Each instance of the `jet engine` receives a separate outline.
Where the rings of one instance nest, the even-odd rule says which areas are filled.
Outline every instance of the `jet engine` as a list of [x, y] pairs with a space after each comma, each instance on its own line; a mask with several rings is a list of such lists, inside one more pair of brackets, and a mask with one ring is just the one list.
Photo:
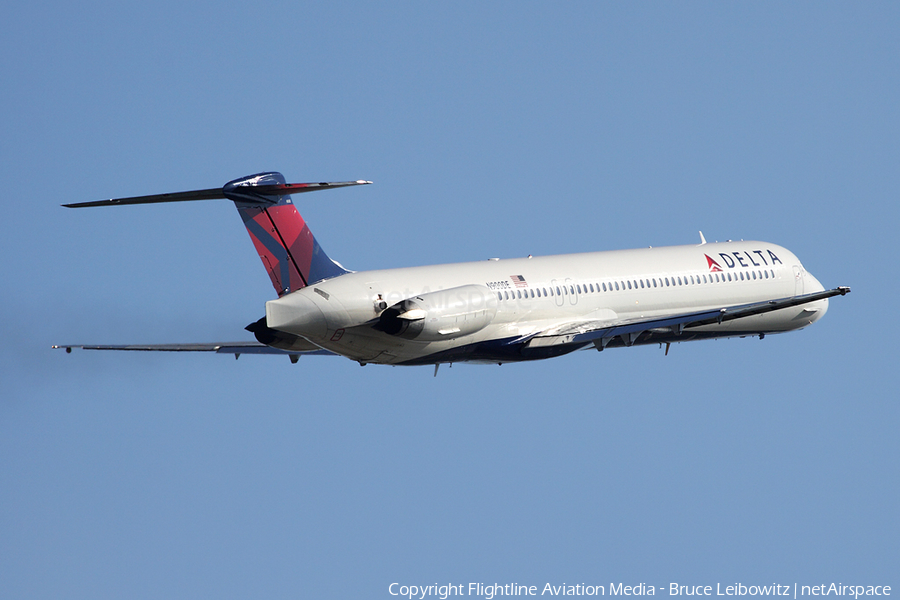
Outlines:
[[307, 351], [321, 349], [300, 336], [269, 328], [266, 317], [262, 317], [261, 319], [245, 327], [245, 330], [250, 331], [260, 343], [280, 349], [288, 351]]
[[413, 339], [421, 341], [437, 341], [457, 338], [477, 332], [487, 326], [496, 315], [498, 300], [496, 294], [484, 286], [476, 285], [467, 285], [423, 294], [402, 301], [389, 307], [381, 313], [379, 320], [374, 326], [376, 330], [407, 339]]

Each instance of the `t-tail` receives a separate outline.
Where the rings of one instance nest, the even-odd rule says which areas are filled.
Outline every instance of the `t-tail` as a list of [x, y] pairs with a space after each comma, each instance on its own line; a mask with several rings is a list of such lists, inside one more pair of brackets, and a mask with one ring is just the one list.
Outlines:
[[[254, 245], [264, 265], [279, 296], [298, 290], [313, 283], [349, 272], [328, 256], [318, 243], [288, 194], [259, 193], [260, 188], [279, 192], [287, 185], [283, 176], [278, 172], [258, 174], [234, 180], [224, 186], [223, 191], [226, 197], [234, 201]], [[290, 184], [294, 186], [329, 186], [347, 184]], [[300, 190], [322, 189], [306, 187]]]
[[67, 207], [82, 207], [156, 203], [216, 199], [228, 199], [234, 202], [276, 291], [281, 296], [322, 280], [332, 278], [348, 272], [344, 267], [330, 258], [321, 247], [291, 200], [291, 194], [372, 183], [362, 180], [343, 182], [303, 183], [288, 184], [279, 172], [266, 172], [236, 179], [219, 188], [63, 205]]

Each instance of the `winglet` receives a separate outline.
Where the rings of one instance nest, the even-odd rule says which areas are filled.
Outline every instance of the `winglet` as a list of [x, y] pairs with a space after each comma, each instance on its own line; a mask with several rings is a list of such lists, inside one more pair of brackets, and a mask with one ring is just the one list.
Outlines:
[[707, 242], [702, 232], [703, 231], [699, 231], [700, 238], [701, 240], [701, 244], [699, 245], [705, 245]]

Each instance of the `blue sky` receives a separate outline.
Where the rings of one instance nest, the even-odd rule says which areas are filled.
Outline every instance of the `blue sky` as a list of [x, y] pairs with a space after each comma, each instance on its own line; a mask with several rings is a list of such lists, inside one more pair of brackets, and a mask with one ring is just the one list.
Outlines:
[[[0, 45], [0, 171], [4, 184], [0, 403], [0, 596], [6, 598], [389, 598], [389, 583], [482, 582], [625, 584], [842, 583], [897, 586], [900, 560], [897, 325], [890, 306], [898, 294], [900, 10], [892, 3], [295, 3], [153, 3], [141, 6], [89, 2], [9, 6]], [[53, 343], [156, 343], [242, 339], [274, 293], [234, 209], [226, 202], [72, 211], [60, 203], [211, 187], [262, 170], [279, 170], [291, 181], [371, 179], [376, 185], [298, 197], [298, 206], [330, 255], [354, 270], [694, 242], [700, 239], [761, 239], [789, 247], [825, 286], [850, 285], [854, 293], [832, 301], [828, 316], [808, 330], [782, 336], [676, 345], [666, 358], [657, 347], [581, 353], [540, 363], [497, 367], [389, 368], [313, 356], [292, 365], [284, 358], [51, 352]]]

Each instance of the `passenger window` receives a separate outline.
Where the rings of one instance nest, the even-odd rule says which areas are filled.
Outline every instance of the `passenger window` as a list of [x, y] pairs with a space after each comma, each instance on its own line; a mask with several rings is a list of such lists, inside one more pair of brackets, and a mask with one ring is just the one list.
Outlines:
[[655, 288], [657, 287], [657, 281], [654, 277], [654, 279], [652, 279], [654, 289]]
[[666, 277], [665, 279], [665, 283], [668, 288], [669, 285], [669, 278]]
[[632, 285], [631, 281], [627, 281], [627, 286], [629, 290], [632, 289]]
[[678, 285], [681, 286], [682, 284], [682, 280], [680, 276], [678, 276], [677, 279]]
[[533, 298], [535, 297], [535, 292], [534, 290], [530, 290], [530, 297]]
[[615, 282], [615, 287], [616, 291], [619, 291], [619, 283], [617, 282]]
[[577, 287], [578, 294], [581, 294], [582, 292], [580, 284], [578, 284]]
[[728, 281], [731, 282], [732, 280], [731, 273], [728, 273], [727, 276]]
[[607, 291], [606, 287], [606, 283], [604, 281], [602, 284], [602, 288], [605, 293]]
[[498, 298], [501, 302], [503, 300], [502, 293], [500, 292], [498, 292]]
[[505, 299], [507, 300], [509, 299], [509, 295], [508, 292], [504, 292]]
[[640, 285], [642, 289], [645, 287], [644, 284], [644, 280], [640, 280]]
[[764, 271], [765, 279], [768, 279], [769, 277], [768, 271]]

